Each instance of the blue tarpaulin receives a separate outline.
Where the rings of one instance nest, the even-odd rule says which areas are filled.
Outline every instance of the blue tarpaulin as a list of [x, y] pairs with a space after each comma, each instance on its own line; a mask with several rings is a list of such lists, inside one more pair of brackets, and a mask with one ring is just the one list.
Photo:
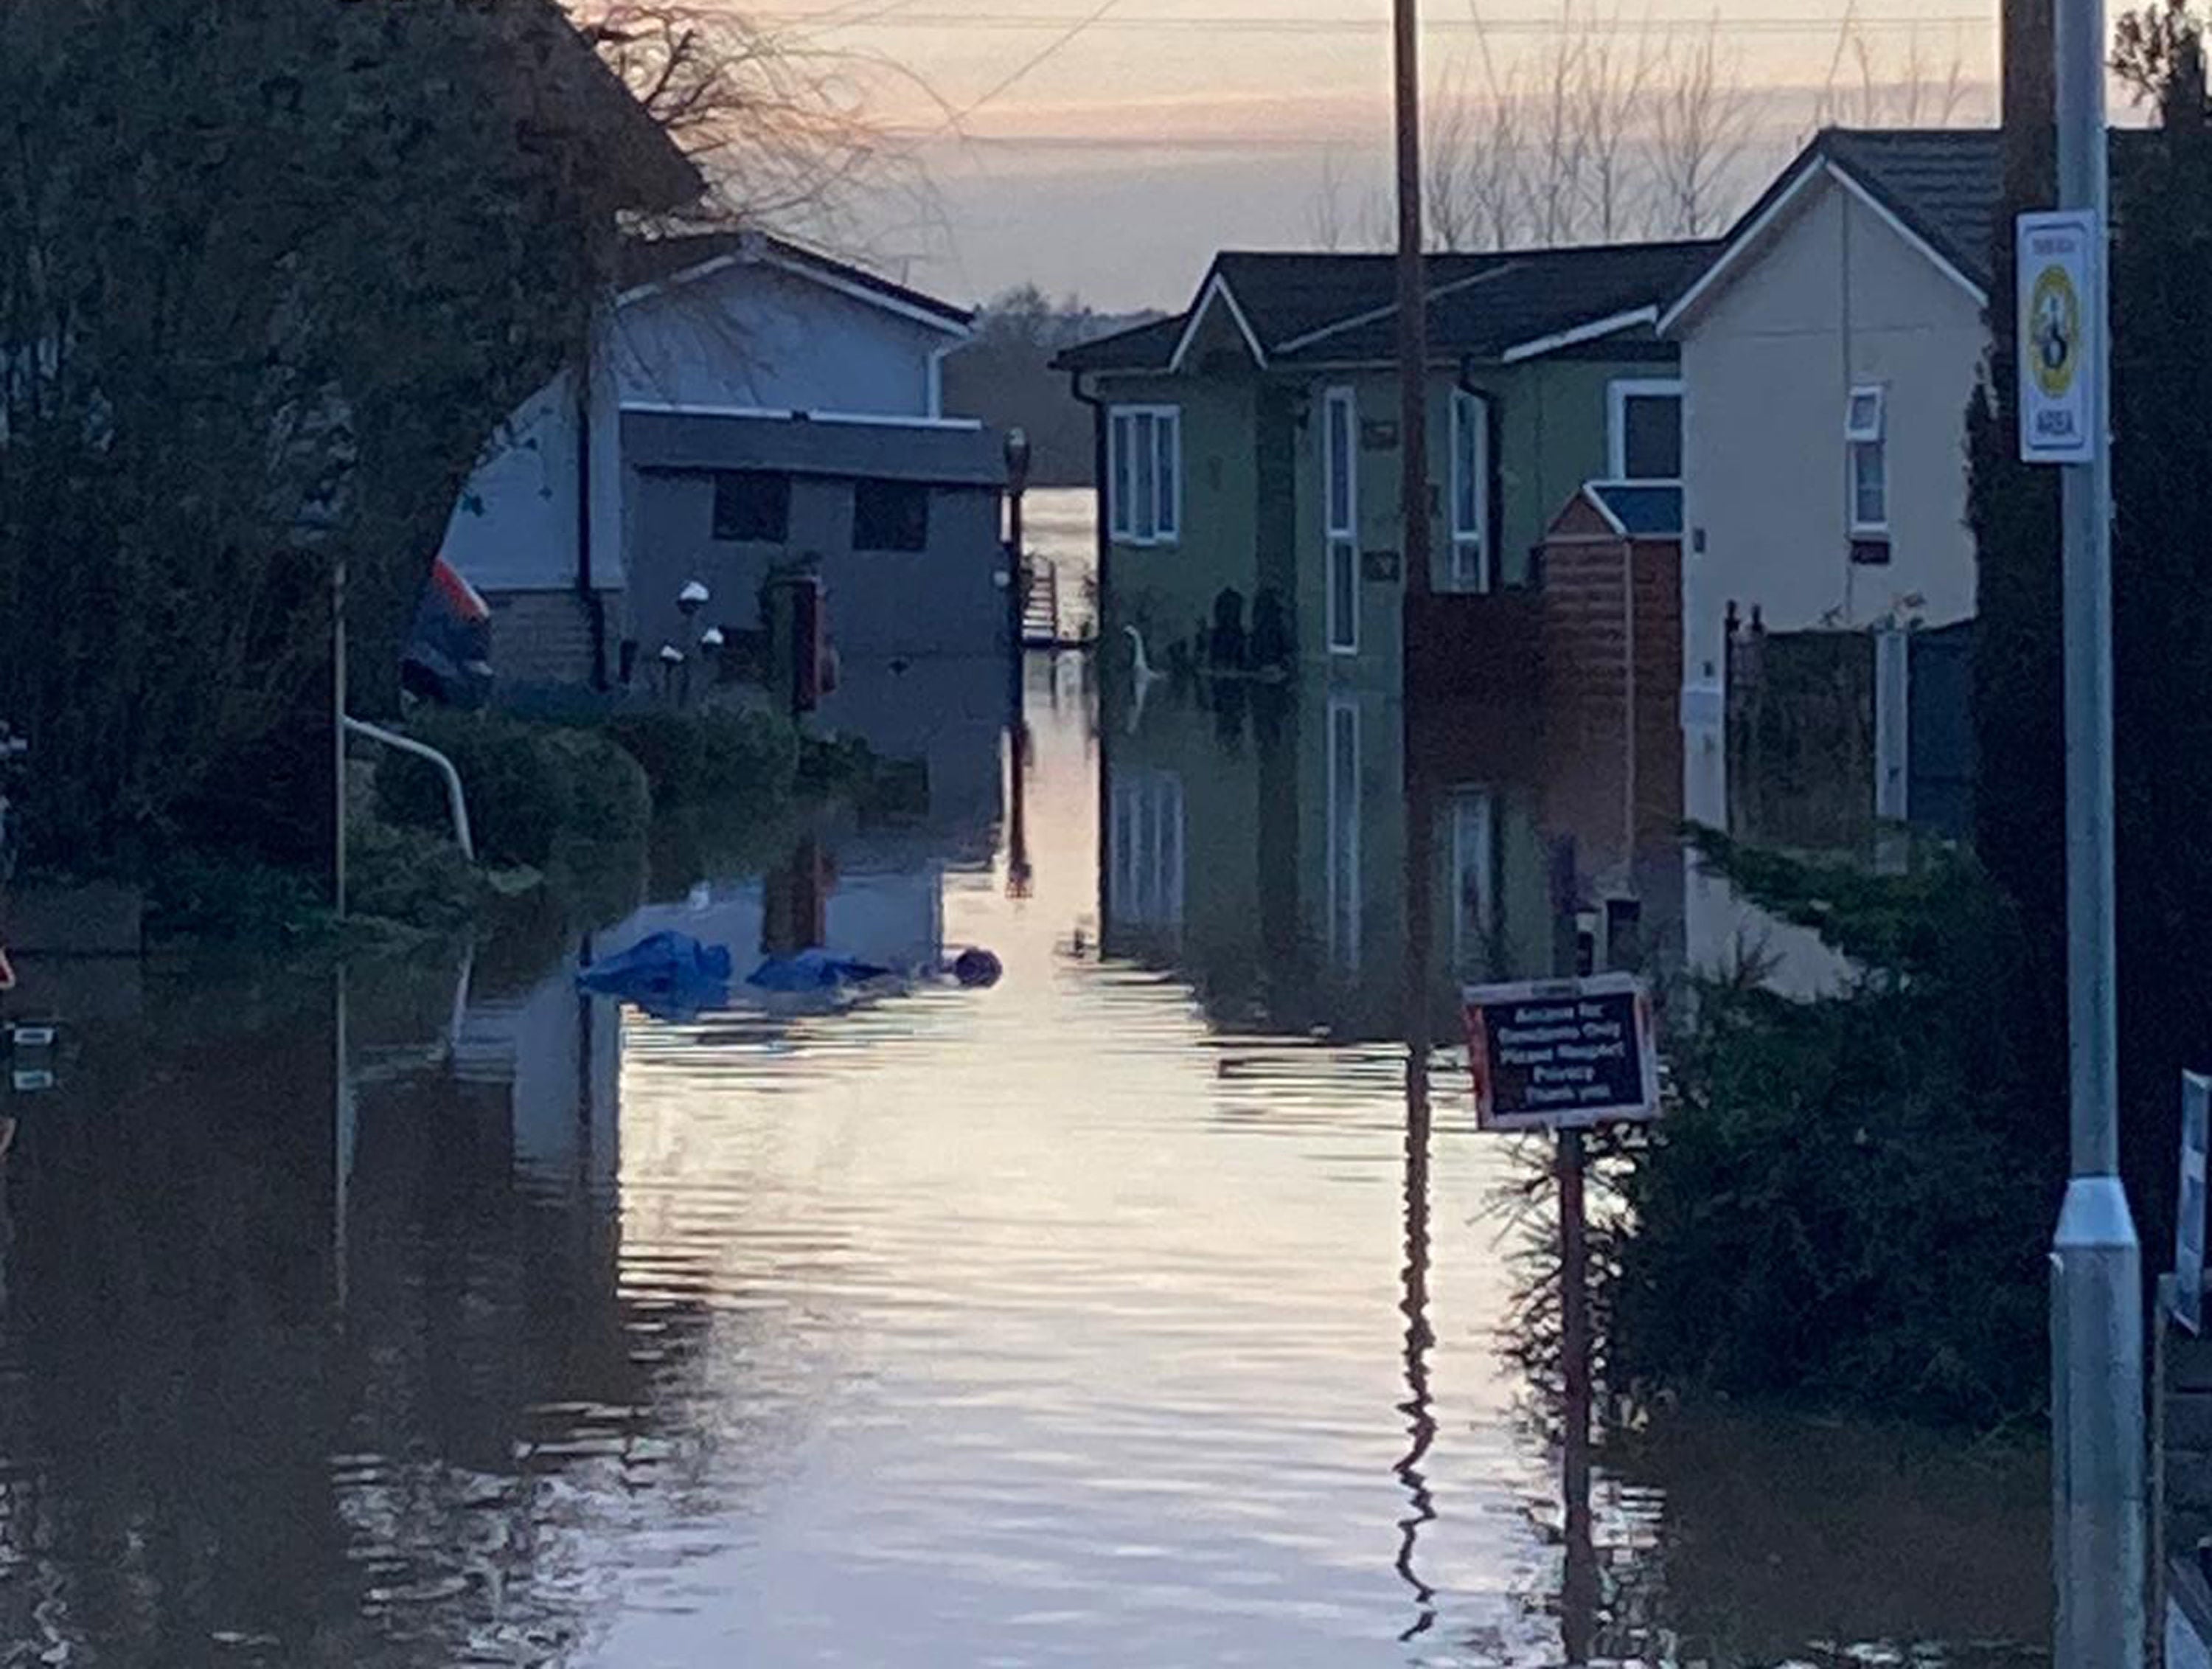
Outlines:
[[795, 953], [767, 957], [748, 977], [747, 983], [760, 990], [781, 992], [809, 992], [835, 990], [891, 976], [893, 969], [833, 954], [818, 947]]
[[650, 935], [626, 949], [593, 963], [577, 975], [578, 984], [586, 990], [632, 1002], [651, 1011], [682, 1012], [716, 1006], [725, 997], [733, 966], [727, 947], [706, 945], [685, 934], [662, 931]]

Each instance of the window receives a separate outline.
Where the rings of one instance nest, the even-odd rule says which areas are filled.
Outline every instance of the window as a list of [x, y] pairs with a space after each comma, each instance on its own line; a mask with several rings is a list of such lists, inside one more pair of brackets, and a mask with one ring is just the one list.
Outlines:
[[1109, 905], [1116, 925], [1175, 928], [1182, 924], [1185, 878], [1183, 783], [1180, 775], [1161, 771], [1115, 772], [1112, 795], [1112, 890]]
[[1845, 435], [1849, 460], [1851, 530], [1854, 534], [1886, 533], [1889, 524], [1887, 467], [1886, 399], [1883, 389], [1874, 386], [1852, 389], [1847, 408]]
[[1339, 966], [1355, 972], [1359, 965], [1362, 917], [1360, 839], [1361, 814], [1359, 710], [1352, 700], [1332, 700], [1328, 708], [1327, 938], [1329, 953]]
[[928, 540], [929, 490], [924, 484], [865, 478], [854, 483], [854, 548], [857, 551], [917, 552], [926, 549]]
[[738, 470], [714, 472], [713, 536], [716, 540], [784, 543], [788, 538], [791, 483], [788, 475], [764, 471]]
[[1496, 928], [1497, 854], [1496, 803], [1488, 790], [1469, 789], [1456, 793], [1449, 802], [1454, 917], [1453, 931], [1455, 971], [1469, 975], [1485, 971]]
[[1358, 413], [1354, 390], [1340, 387], [1328, 390], [1323, 404], [1322, 466], [1326, 561], [1328, 646], [1333, 653], [1356, 654], [1359, 640], [1359, 562], [1358, 545]]
[[1487, 557], [1490, 486], [1489, 405], [1486, 399], [1460, 389], [1453, 393], [1451, 412], [1451, 498], [1450, 557], [1445, 588], [1455, 592], [1486, 592], [1492, 586]]
[[1614, 382], [1610, 387], [1610, 474], [1616, 480], [1676, 481], [1681, 478], [1683, 449], [1681, 384], [1675, 381], [1630, 381]]
[[1181, 504], [1180, 412], [1175, 406], [1119, 406], [1109, 411], [1109, 531], [1116, 539], [1140, 545], [1175, 542], [1179, 536]]

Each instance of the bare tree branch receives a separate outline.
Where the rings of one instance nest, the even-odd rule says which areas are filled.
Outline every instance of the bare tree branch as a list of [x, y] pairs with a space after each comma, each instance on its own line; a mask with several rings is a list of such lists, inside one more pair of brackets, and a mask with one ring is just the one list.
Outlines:
[[1668, 55], [1655, 107], [1655, 229], [1689, 239], [1711, 235], [1723, 223], [1730, 176], [1748, 141], [1750, 107], [1735, 63], [1723, 52], [1717, 13], [1701, 34]]
[[887, 192], [926, 196], [928, 184], [915, 149], [874, 114], [878, 82], [886, 76], [913, 82], [912, 73], [868, 55], [827, 46], [797, 27], [693, 0], [567, 0], [575, 21], [653, 116], [709, 178], [712, 196], [684, 218], [769, 227], [838, 245], [855, 241], [860, 209]]

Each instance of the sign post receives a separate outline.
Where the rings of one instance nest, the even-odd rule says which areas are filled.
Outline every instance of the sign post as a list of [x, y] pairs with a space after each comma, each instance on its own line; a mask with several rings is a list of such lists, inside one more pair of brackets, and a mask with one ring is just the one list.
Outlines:
[[1657, 1056], [1650, 998], [1640, 979], [1626, 973], [1468, 988], [1464, 999], [1478, 1124], [1483, 1130], [1580, 1130], [1613, 1123], [1650, 1121], [1658, 1112]]
[[[1651, 1002], [1642, 981], [1626, 973], [1469, 988], [1462, 995], [1479, 1127], [1492, 1131], [1547, 1131], [1555, 1135], [1559, 1197], [1561, 1368], [1565, 1566], [1561, 1613], [1566, 1661], [1577, 1665], [1590, 1660], [1597, 1594], [1590, 1504], [1590, 1423], [1594, 1396], [1589, 1294], [1583, 1134], [1607, 1124], [1650, 1122], [1659, 1114], [1658, 1063]], [[1571, 885], [1564, 886], [1560, 919], [1571, 923]]]
[[2021, 456], [2062, 467], [2063, 545], [2062, 570], [2071, 1174], [2051, 1253], [2057, 1669], [2140, 1669], [2146, 1648], [2144, 1339], [2140, 1245], [2118, 1168], [2113, 832], [2109, 299], [2107, 292], [2108, 151], [2105, 0], [2053, 0], [2059, 215], [2027, 215], [2018, 222]]

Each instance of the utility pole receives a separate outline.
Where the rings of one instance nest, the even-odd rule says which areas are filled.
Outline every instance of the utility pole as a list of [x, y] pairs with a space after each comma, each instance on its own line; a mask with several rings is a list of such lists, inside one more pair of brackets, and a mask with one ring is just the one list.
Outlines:
[[2139, 1242], [2118, 1171], [2113, 831], [2108, 200], [2104, 0], [2054, 0], [2059, 210], [2088, 216], [2087, 285], [2077, 323], [2087, 378], [2088, 456], [2062, 466], [2071, 1175], [2051, 1251], [2057, 1669], [2141, 1669], [2145, 1650], [2143, 1321]]
[[1430, 592], [1431, 577], [1426, 432], [1425, 382], [1428, 346], [1423, 247], [1418, 19], [1417, 0], [1393, 0], [1398, 242], [1396, 256], [1397, 348], [1401, 393], [1400, 442], [1401, 466], [1402, 571], [1407, 597], [1424, 597]]
[[331, 585], [331, 729], [333, 756], [334, 839], [332, 882], [333, 912], [337, 920], [345, 920], [348, 911], [348, 823], [349, 799], [346, 721], [349, 699], [347, 656], [347, 576], [345, 558], [342, 553], [335, 559]]
[[[1562, 1129], [1557, 1132], [1555, 1162], [1559, 1224], [1562, 1498], [1565, 1535], [1561, 1610], [1562, 1642], [1565, 1663], [1576, 1666], [1589, 1663], [1594, 1644], [1595, 1596], [1590, 1430], [1594, 1401], [1593, 1343], [1589, 1307], [1589, 1276], [1584, 1136], [1580, 1129]], [[1590, 971], [1583, 965], [1578, 924], [1581, 889], [1575, 845], [1571, 837], [1556, 843], [1552, 852], [1551, 891], [1553, 926], [1553, 974], [1562, 980], [1573, 980]]]

